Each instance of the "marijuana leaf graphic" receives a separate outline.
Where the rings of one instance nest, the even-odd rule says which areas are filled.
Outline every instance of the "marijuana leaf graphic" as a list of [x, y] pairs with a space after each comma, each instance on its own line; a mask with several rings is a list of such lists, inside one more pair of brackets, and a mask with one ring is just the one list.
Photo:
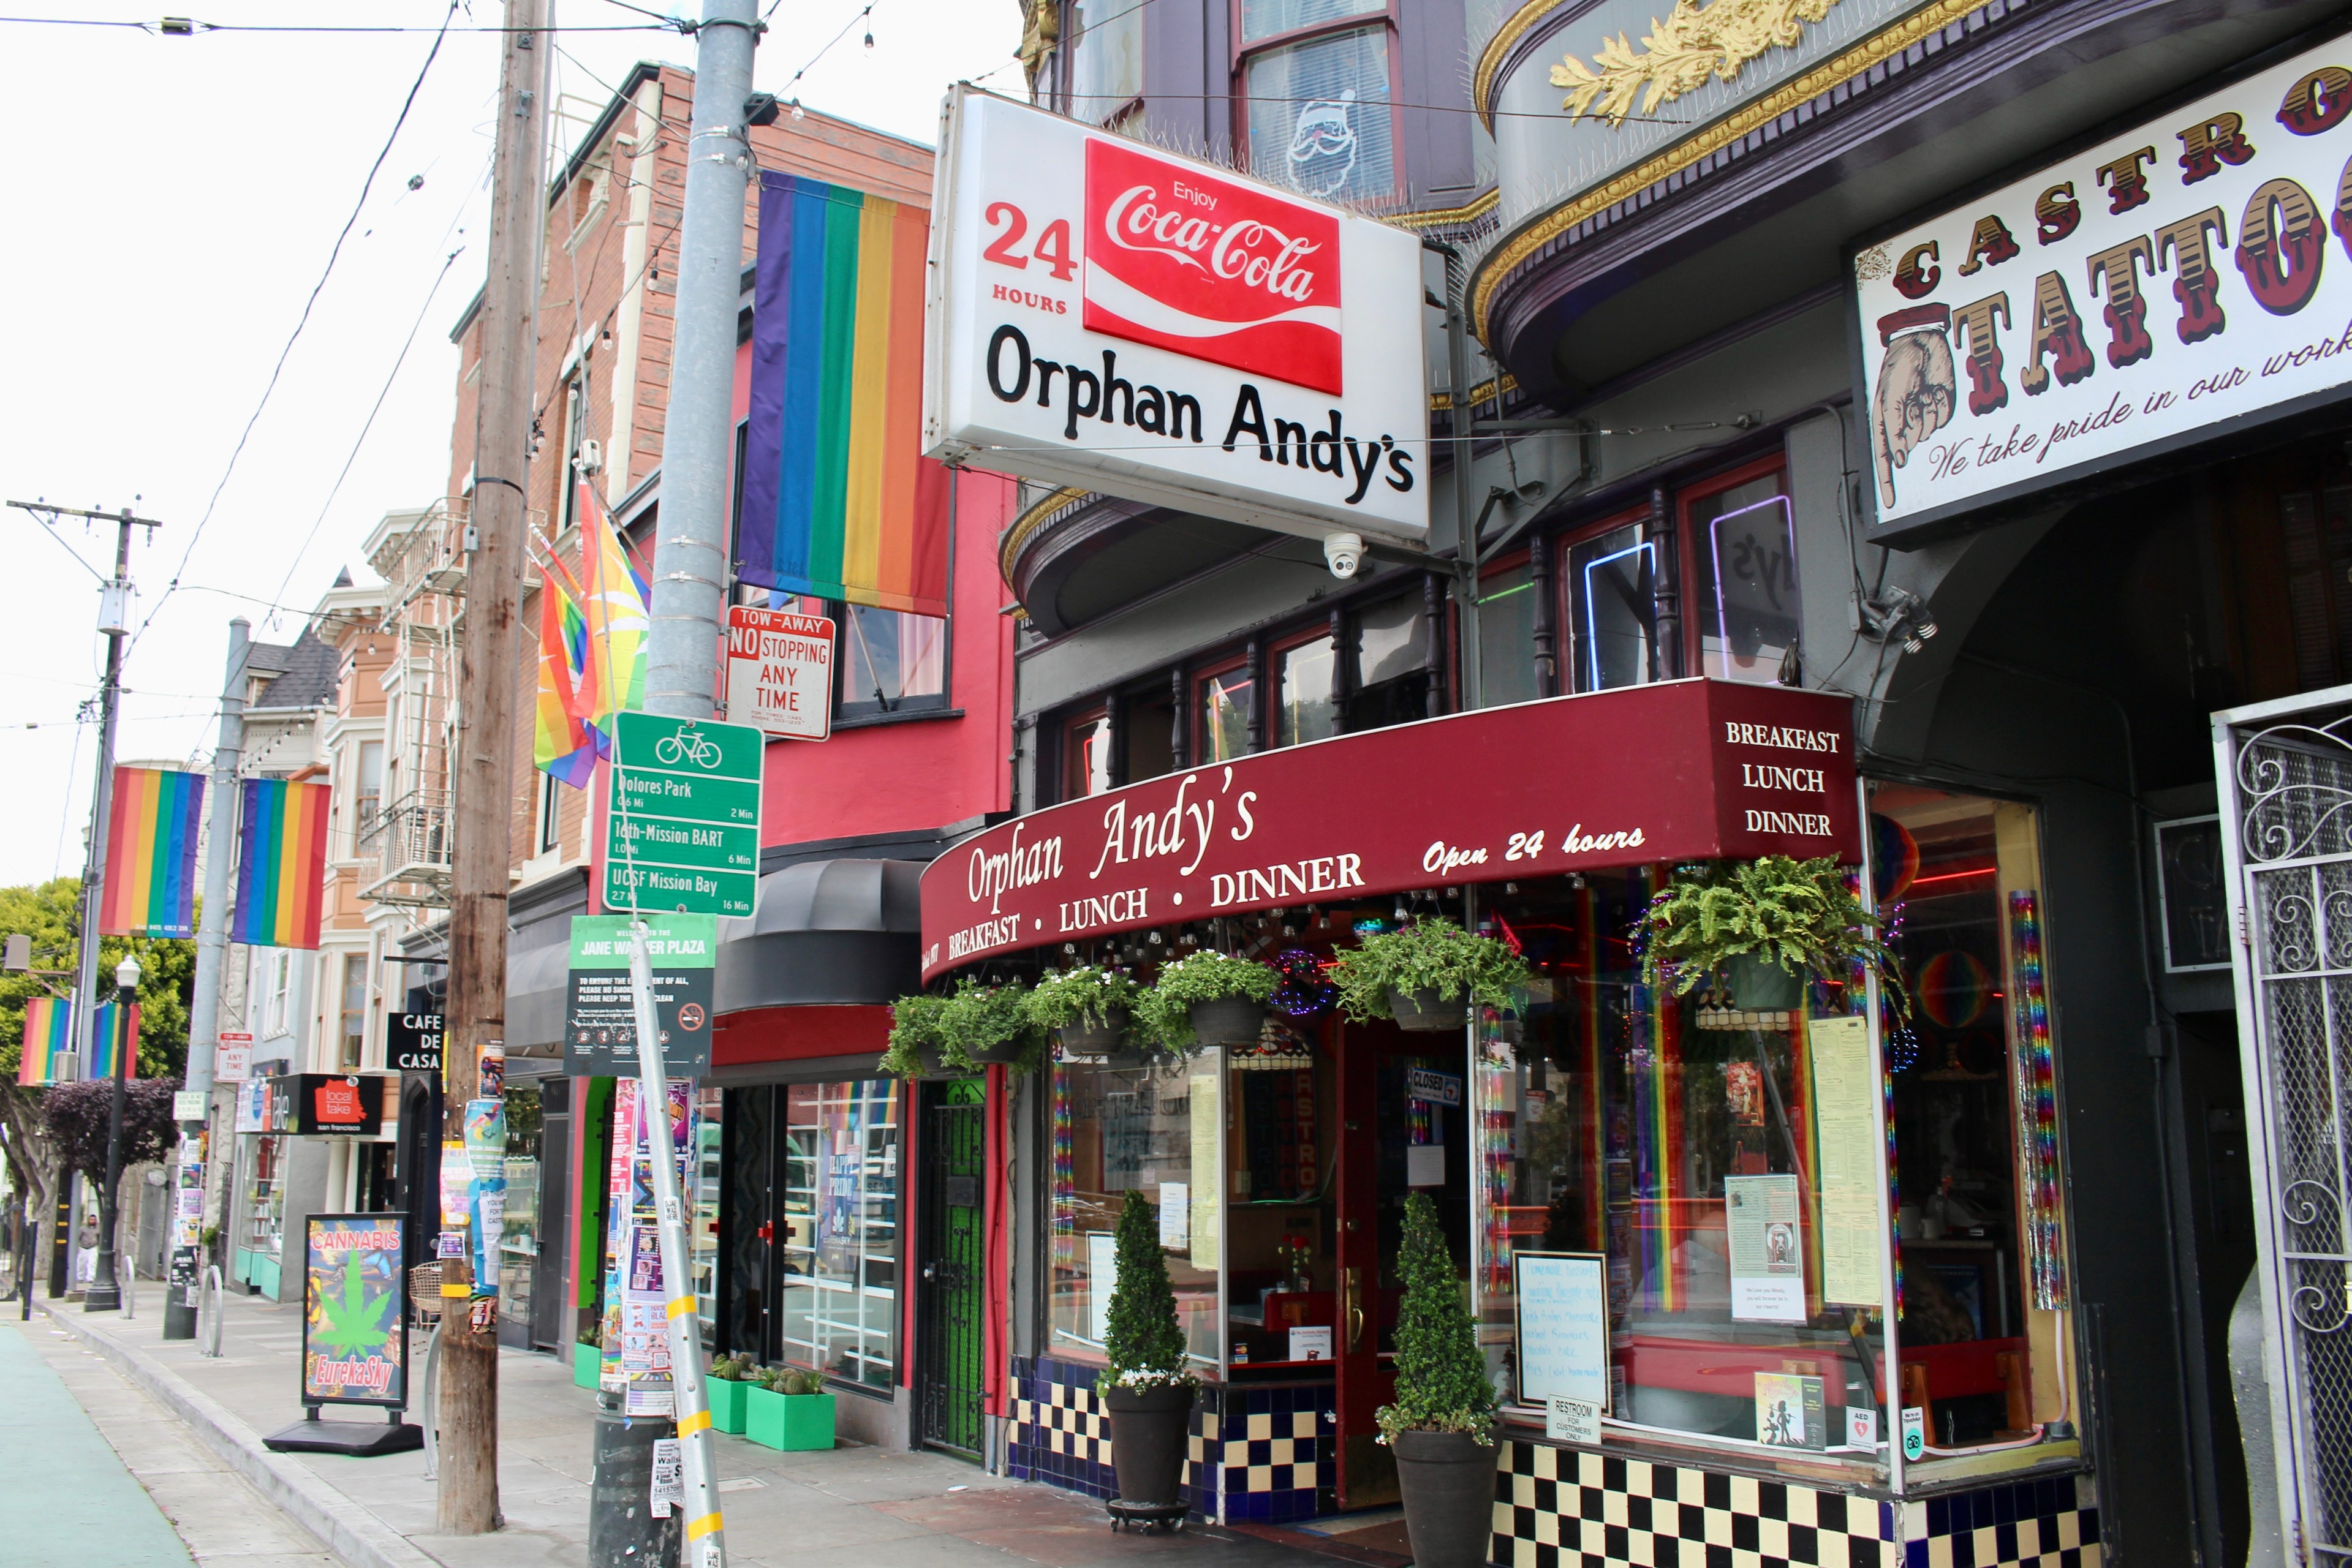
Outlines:
[[383, 1346], [396, 1301], [394, 1291], [386, 1289], [370, 1300], [359, 1250], [347, 1253], [341, 1274], [341, 1298], [320, 1291], [320, 1324], [312, 1331], [311, 1342], [313, 1349], [352, 1356]]

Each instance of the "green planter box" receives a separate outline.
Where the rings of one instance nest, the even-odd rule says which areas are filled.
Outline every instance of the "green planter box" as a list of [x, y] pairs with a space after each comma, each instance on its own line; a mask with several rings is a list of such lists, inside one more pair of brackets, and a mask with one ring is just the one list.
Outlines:
[[829, 1450], [835, 1443], [835, 1395], [829, 1394], [786, 1396], [751, 1385], [747, 1390], [744, 1434], [753, 1442], [780, 1451]]
[[575, 1343], [572, 1351], [572, 1376], [575, 1385], [593, 1392], [599, 1387], [602, 1351], [599, 1345]]
[[709, 1377], [706, 1384], [713, 1426], [718, 1431], [740, 1435], [746, 1431], [747, 1396], [753, 1390], [748, 1383]]

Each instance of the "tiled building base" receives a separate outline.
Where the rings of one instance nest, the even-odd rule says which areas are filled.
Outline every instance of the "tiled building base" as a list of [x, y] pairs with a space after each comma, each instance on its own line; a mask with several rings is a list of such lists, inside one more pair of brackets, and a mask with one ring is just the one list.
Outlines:
[[1713, 1471], [1507, 1439], [1499, 1442], [1493, 1563], [1514, 1568], [2098, 1568], [2098, 1511], [2087, 1476], [2000, 1484], [1958, 1494], [1897, 1503]]

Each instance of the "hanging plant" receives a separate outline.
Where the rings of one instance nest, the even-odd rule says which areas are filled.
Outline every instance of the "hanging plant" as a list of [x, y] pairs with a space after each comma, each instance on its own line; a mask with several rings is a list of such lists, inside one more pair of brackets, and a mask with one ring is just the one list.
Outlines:
[[1092, 1030], [1122, 1029], [1134, 1009], [1143, 988], [1123, 971], [1082, 963], [1061, 971], [1045, 973], [1026, 993], [1027, 1017], [1036, 1029], [1051, 1030]]
[[1031, 1022], [1026, 988], [1016, 981], [991, 986], [967, 978], [961, 980], [939, 1010], [937, 1025], [943, 1067], [959, 1074], [975, 1074], [989, 1064], [1008, 1065], [1018, 1074], [1032, 1070], [1042, 1057], [1042, 1037]]
[[1881, 918], [1864, 908], [1845, 868], [1830, 856], [1801, 861], [1777, 855], [1748, 862], [1717, 862], [1678, 869], [1637, 923], [1643, 983], [1680, 997], [1703, 986], [1724, 987], [1734, 966], [1772, 967], [1801, 981], [1814, 977], [1842, 982], [1863, 968], [1876, 971], [1892, 1010], [1907, 1019], [1911, 1002], [1898, 963], [1881, 937]]
[[1509, 946], [1498, 940], [1473, 934], [1450, 920], [1424, 917], [1398, 931], [1367, 934], [1356, 948], [1340, 953], [1328, 973], [1345, 1013], [1358, 1021], [1401, 1017], [1398, 998], [1416, 1016], [1438, 1010], [1432, 1002], [1453, 1004], [1444, 1010], [1457, 1024], [1463, 1009], [1472, 1002], [1499, 1008], [1510, 1006], [1513, 991], [1528, 984], [1529, 967]]
[[939, 1030], [940, 1016], [947, 998], [928, 993], [917, 993], [898, 998], [892, 1005], [893, 1020], [887, 1051], [878, 1062], [880, 1071], [909, 1080], [938, 1073], [942, 1067], [943, 1041]]
[[[1240, 1004], [1234, 1010], [1263, 1009], [1277, 984], [1275, 971], [1261, 963], [1204, 948], [1161, 966], [1152, 988], [1138, 998], [1137, 1019], [1150, 1039], [1169, 1048], [1181, 1050], [1193, 1045], [1201, 1038], [1192, 1013], [1196, 1007], [1223, 1003]], [[1251, 1040], [1255, 1039], [1256, 1026], [1252, 1022], [1245, 1032]]]

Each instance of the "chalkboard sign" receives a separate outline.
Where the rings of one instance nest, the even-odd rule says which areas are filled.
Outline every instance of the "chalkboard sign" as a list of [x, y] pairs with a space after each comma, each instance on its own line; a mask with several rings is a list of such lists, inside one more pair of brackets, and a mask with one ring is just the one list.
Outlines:
[[1518, 1251], [1514, 1258], [1516, 1303], [1514, 1334], [1520, 1403], [1542, 1406], [1558, 1396], [1582, 1401], [1606, 1411], [1609, 1406], [1609, 1312], [1606, 1259], [1602, 1254]]

